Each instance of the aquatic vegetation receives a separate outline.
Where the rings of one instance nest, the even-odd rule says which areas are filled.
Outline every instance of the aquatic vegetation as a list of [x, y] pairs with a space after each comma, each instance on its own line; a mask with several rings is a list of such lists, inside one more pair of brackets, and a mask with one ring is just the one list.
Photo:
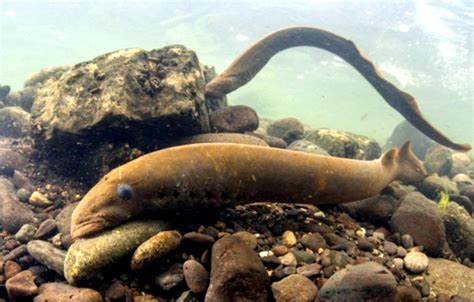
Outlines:
[[449, 199], [449, 195], [446, 190], [442, 190], [444, 191], [440, 191], [438, 197], [438, 207], [441, 211], [445, 211], [450, 200]]

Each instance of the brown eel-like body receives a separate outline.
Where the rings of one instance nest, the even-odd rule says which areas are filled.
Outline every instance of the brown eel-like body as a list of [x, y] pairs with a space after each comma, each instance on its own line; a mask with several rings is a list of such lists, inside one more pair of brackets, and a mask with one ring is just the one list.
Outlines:
[[274, 32], [261, 39], [241, 53], [227, 69], [206, 85], [206, 96], [213, 98], [222, 97], [247, 83], [262, 69], [273, 56], [279, 52], [286, 49], [299, 46], [309, 46], [323, 49], [337, 55], [353, 66], [378, 92], [390, 106], [396, 110], [409, 122], [421, 132], [436, 142], [454, 150], [466, 152], [472, 148], [467, 144], [459, 144], [452, 141], [433, 126], [424, 118], [413, 96], [399, 89], [393, 84], [386, 80], [370, 60], [366, 58], [351, 40], [318, 28], [308, 27], [291, 27]]
[[113, 170], [106, 175], [87, 193], [73, 212], [71, 224], [71, 234], [74, 239], [85, 237], [143, 215], [152, 215], [159, 213], [204, 210], [208, 208], [216, 208], [258, 202], [314, 203], [315, 204], [348, 202], [369, 197], [378, 193], [393, 180], [401, 180], [405, 182], [419, 182], [427, 175], [422, 164], [411, 151], [409, 142], [398, 150], [394, 148], [387, 151], [377, 160], [367, 161], [333, 157], [261, 146], [227, 143], [189, 144], [187, 145], [169, 148], [147, 154]]

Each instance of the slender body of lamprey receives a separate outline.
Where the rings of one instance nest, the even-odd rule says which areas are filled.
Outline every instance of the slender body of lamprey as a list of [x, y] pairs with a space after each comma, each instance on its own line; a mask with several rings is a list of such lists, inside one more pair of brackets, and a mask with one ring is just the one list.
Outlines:
[[223, 72], [206, 85], [206, 97], [222, 97], [244, 85], [254, 77], [276, 53], [289, 48], [300, 46], [310, 46], [320, 48], [336, 54], [350, 64], [372, 85], [388, 104], [400, 113], [404, 118], [425, 135], [440, 144], [458, 151], [468, 151], [472, 148], [467, 144], [459, 144], [452, 141], [433, 126], [424, 118], [413, 96], [399, 89], [393, 84], [386, 80], [374, 65], [355, 45], [351, 40], [321, 29], [309, 27], [293, 27], [274, 32], [263, 38], [248, 48], [234, 60], [232, 64]]
[[84, 237], [131, 219], [144, 213], [151, 214], [162, 211], [178, 211], [202, 209], [209, 207], [222, 207], [261, 201], [272, 202], [313, 203], [342, 203], [370, 197], [378, 193], [387, 185], [396, 179], [408, 182], [422, 181], [426, 173], [421, 163], [411, 151], [408, 142], [399, 151], [394, 148], [383, 154], [378, 160], [368, 161], [323, 156], [294, 151], [259, 146], [225, 143], [209, 144], [193, 144], [165, 149], [145, 155], [111, 171], [105, 176], [86, 194], [73, 213], [72, 218], [71, 234], [73, 238]]

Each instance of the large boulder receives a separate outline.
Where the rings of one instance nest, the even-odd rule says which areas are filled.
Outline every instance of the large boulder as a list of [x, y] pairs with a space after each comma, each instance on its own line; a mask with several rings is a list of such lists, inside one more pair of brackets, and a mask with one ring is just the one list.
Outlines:
[[441, 210], [442, 217], [446, 230], [446, 234], [449, 245], [456, 255], [462, 258], [468, 257], [474, 262], [474, 220], [463, 207], [454, 202], [449, 202], [445, 208]]
[[451, 296], [456, 295], [467, 298], [471, 298], [474, 297], [474, 274], [473, 269], [458, 263], [443, 259], [429, 258], [429, 263], [427, 273], [427, 277], [430, 283], [433, 292], [440, 296], [449, 298]]
[[8, 107], [0, 109], [0, 135], [8, 137], [14, 137], [16, 138], [25, 136], [29, 134], [30, 128], [30, 114], [19, 107]]
[[158, 142], [174, 136], [190, 135], [209, 131], [209, 120], [204, 91], [206, 80], [210, 71], [201, 65], [195, 53], [179, 44], [149, 51], [138, 49], [125, 49], [99, 56], [92, 60], [77, 64], [61, 74], [59, 78], [51, 78], [42, 84], [37, 93], [32, 109], [32, 121], [35, 127], [33, 133], [46, 155], [55, 159], [54, 164], [60, 171], [72, 174], [79, 172], [77, 162], [87, 163], [88, 158], [96, 156], [98, 147], [110, 143], [114, 144], [127, 143], [145, 150], [153, 148]]
[[333, 156], [357, 159], [369, 160], [377, 158], [381, 155], [381, 148], [377, 142], [364, 136], [346, 132], [330, 129], [321, 128], [319, 129], [309, 131], [305, 139], [316, 144], [325, 150], [331, 155]]

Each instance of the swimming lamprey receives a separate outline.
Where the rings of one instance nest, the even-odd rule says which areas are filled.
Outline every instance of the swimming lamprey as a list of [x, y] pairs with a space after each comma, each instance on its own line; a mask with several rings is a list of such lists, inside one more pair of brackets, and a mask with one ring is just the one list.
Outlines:
[[73, 238], [81, 238], [122, 223], [140, 215], [169, 211], [179, 211], [205, 209], [211, 207], [223, 207], [262, 201], [267, 202], [306, 203], [344, 203], [369, 197], [378, 193], [387, 185], [395, 179], [407, 182], [415, 182], [423, 180], [426, 173], [422, 164], [411, 151], [409, 142], [405, 144], [399, 151], [395, 148], [389, 150], [376, 160], [367, 161], [333, 157], [259, 146], [227, 143], [210, 143], [208, 144], [193, 144], [165, 149], [147, 154], [113, 170], [103, 177], [84, 197], [75, 210], [72, 216], [71, 234]]
[[300, 46], [311, 46], [326, 50], [337, 55], [353, 66], [378, 92], [388, 104], [400, 113], [404, 118], [425, 135], [442, 145], [458, 151], [468, 151], [472, 148], [467, 144], [459, 144], [452, 141], [433, 126], [424, 118], [413, 96], [399, 89], [393, 84], [386, 80], [374, 65], [355, 45], [352, 41], [333, 33], [316, 28], [308, 27], [293, 27], [277, 31], [268, 35], [255, 43], [238, 56], [227, 69], [207, 84], [205, 93], [209, 97], [222, 97], [244, 85], [250, 81], [266, 64], [276, 53], [289, 48]]

